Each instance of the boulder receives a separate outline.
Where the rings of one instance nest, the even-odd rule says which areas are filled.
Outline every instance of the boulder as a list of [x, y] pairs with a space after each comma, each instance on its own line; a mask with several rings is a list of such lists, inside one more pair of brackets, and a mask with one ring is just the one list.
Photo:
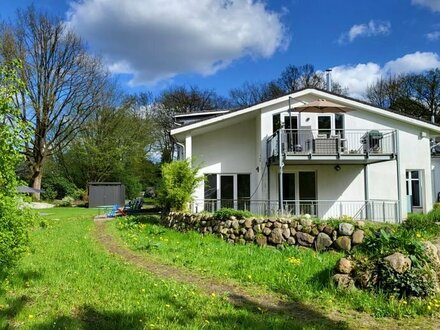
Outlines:
[[257, 235], [255, 241], [258, 246], [263, 246], [267, 245], [267, 237], [263, 235]]
[[296, 242], [294, 237], [290, 236], [287, 240], [287, 243], [290, 245], [295, 245]]
[[359, 229], [356, 229], [358, 230], [355, 230], [352, 236], [352, 241], [353, 245], [358, 245], [362, 243], [364, 239], [365, 234], [363, 230]]
[[320, 233], [319, 232], [318, 228], [314, 227], [312, 227], [311, 230], [310, 234], [314, 236], [316, 236]]
[[333, 230], [331, 236], [332, 240], [335, 241], [337, 239], [338, 235], [338, 234], [337, 230]]
[[332, 245], [333, 242], [329, 236], [323, 232], [322, 232], [318, 234], [315, 241], [315, 249], [318, 251], [323, 251], [325, 250]]
[[351, 261], [349, 259], [345, 258], [341, 258], [338, 263], [336, 267], [336, 271], [339, 273], [346, 274], [350, 274], [353, 269], [353, 265]]
[[239, 225], [239, 221], [235, 219], [234, 219], [231, 224], [231, 227], [235, 229], [238, 229]]
[[351, 241], [350, 237], [346, 236], [339, 236], [334, 242], [335, 245], [337, 249], [345, 251], [350, 251], [351, 249]]
[[389, 264], [392, 269], [398, 273], [403, 273], [407, 271], [407, 270], [411, 268], [411, 260], [400, 252], [397, 252], [384, 258], [385, 261]]
[[253, 241], [255, 237], [255, 233], [254, 233], [253, 229], [249, 228], [246, 232], [244, 237], [246, 241]]
[[296, 235], [296, 239], [299, 245], [308, 247], [312, 246], [312, 245], [314, 241], [314, 236], [310, 235], [306, 233], [301, 232], [297, 232]]
[[244, 227], [248, 229], [252, 227], [252, 219], [245, 219], [244, 223]]
[[304, 226], [301, 231], [308, 234], [311, 233], [312, 228], [310, 227], [312, 226]]
[[326, 224], [322, 223], [318, 225], [318, 229], [320, 232], [324, 231], [324, 229], [326, 226]]
[[284, 242], [284, 239], [282, 233], [282, 229], [280, 228], [274, 228], [270, 234], [269, 239], [269, 241], [275, 244], [280, 244]]
[[363, 229], [365, 226], [365, 222], [361, 220], [357, 220], [359, 221], [356, 221], [356, 226], [361, 229]]
[[243, 245], [245, 245], [246, 242], [245, 239], [241, 238], [238, 240], [238, 244]]
[[261, 225], [259, 224], [257, 224], [253, 226], [253, 229], [255, 233], [261, 233], [262, 231]]
[[286, 228], [282, 228], [282, 234], [285, 239], [288, 239], [289, 238], [291, 234], [290, 229]]
[[350, 289], [354, 288], [354, 281], [349, 275], [345, 274], [336, 274], [332, 277], [333, 281], [338, 289]]
[[296, 234], [296, 230], [294, 228], [290, 228], [290, 232], [291, 236], [295, 236]]
[[274, 222], [273, 224], [274, 228], [281, 228], [282, 224], [281, 223], [277, 221], [278, 222]]
[[343, 223], [339, 224], [339, 235], [346, 236], [350, 236], [352, 235], [354, 231], [354, 227], [352, 224], [348, 223]]
[[438, 265], [440, 265], [439, 251], [437, 246], [432, 243], [433, 242], [427, 241], [425, 242], [423, 242], [423, 244], [425, 248], [425, 253], [431, 261]]
[[312, 221], [309, 216], [309, 218], [303, 217], [305, 218], [300, 219], [300, 224], [303, 226], [310, 226], [312, 225]]
[[332, 235], [334, 229], [330, 226], [329, 225], [325, 225], [324, 230], [323, 228], [323, 232], [330, 236], [331, 235]]
[[267, 236], [271, 234], [272, 230], [270, 228], [266, 227], [263, 229], [263, 234]]

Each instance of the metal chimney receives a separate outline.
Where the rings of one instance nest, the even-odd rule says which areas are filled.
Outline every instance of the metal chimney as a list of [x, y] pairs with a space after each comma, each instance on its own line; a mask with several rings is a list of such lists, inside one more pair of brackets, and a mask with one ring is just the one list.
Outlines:
[[332, 69], [327, 69], [325, 70], [326, 74], [326, 87], [327, 91], [331, 91], [332, 87], [331, 74]]

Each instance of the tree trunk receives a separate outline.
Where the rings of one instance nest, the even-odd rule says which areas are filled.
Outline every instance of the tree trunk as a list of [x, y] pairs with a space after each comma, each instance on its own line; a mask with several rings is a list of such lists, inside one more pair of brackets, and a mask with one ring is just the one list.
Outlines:
[[[41, 189], [42, 177], [43, 171], [42, 173], [42, 168], [38, 166], [34, 166], [33, 168], [32, 181], [32, 188], [40, 190]], [[40, 192], [35, 192], [37, 193], [33, 193], [33, 199], [37, 201], [39, 201], [41, 196], [40, 197]]]

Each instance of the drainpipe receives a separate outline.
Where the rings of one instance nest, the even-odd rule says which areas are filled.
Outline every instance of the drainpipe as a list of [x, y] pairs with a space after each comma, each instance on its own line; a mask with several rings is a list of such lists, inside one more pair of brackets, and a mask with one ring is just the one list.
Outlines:
[[365, 219], [368, 220], [369, 220], [370, 216], [369, 192], [368, 181], [368, 164], [365, 164], [364, 167], [364, 193], [366, 208], [366, 214]]
[[399, 136], [398, 131], [394, 131], [393, 137], [394, 136], [396, 158], [397, 178], [397, 188], [398, 198], [397, 213], [397, 217], [396, 221], [400, 223], [402, 219], [402, 202], [401, 189], [402, 191], [401, 184], [400, 161], [399, 144]]
[[332, 69], [327, 69], [325, 70], [326, 74], [326, 87], [327, 91], [329, 91], [330, 92], [332, 87], [331, 74]]
[[[185, 145], [179, 142], [175, 141], [175, 144], [179, 145], [182, 149], [182, 158], [180, 159], [185, 159]], [[179, 156], [178, 159], [179, 160], [180, 160]]]
[[282, 131], [281, 128], [278, 132], [278, 139], [279, 159], [279, 208], [281, 212], [282, 214], [283, 212], [283, 165], [284, 167], [282, 152], [282, 148], [281, 135]]

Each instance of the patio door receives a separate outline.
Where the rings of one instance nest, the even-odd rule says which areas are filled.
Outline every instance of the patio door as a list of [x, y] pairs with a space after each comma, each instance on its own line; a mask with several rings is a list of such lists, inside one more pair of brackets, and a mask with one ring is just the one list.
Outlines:
[[312, 171], [299, 171], [301, 172], [287, 173], [283, 173], [283, 192], [284, 210], [294, 214], [306, 214], [317, 215], [316, 194], [316, 174]]
[[417, 170], [406, 171], [406, 184], [407, 206], [407, 212], [413, 212], [418, 210], [421, 211], [423, 207], [422, 200], [422, 183], [421, 172]]
[[223, 208], [234, 208], [234, 176], [232, 175], [221, 175], [220, 178], [220, 207]]
[[287, 115], [283, 117], [284, 123], [284, 127], [286, 130], [288, 151], [293, 152], [291, 151], [295, 151], [295, 148], [298, 144], [298, 117], [296, 116], [289, 116]]

